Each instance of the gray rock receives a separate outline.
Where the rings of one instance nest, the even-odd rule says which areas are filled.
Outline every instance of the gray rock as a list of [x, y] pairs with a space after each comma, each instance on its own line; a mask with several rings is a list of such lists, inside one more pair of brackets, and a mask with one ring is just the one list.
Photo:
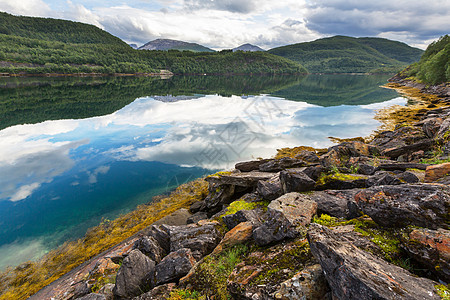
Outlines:
[[434, 144], [434, 140], [423, 140], [412, 144], [398, 147], [385, 149], [382, 153], [383, 155], [394, 159], [406, 154], [410, 154], [419, 150], [428, 150]]
[[405, 183], [417, 183], [420, 181], [418, 177], [413, 173], [409, 171], [407, 171], [402, 173], [401, 173], [395, 176], [402, 182]]
[[391, 171], [398, 170], [405, 171], [408, 169], [413, 169], [426, 170], [427, 164], [416, 163], [406, 162], [384, 161], [379, 164], [378, 169], [381, 170]]
[[91, 285], [90, 285], [86, 282], [83, 281], [75, 285], [73, 293], [73, 299], [77, 299], [82, 297], [86, 295], [91, 293]]
[[156, 266], [156, 270], [155, 275], [156, 285], [160, 285], [166, 283], [175, 281], [186, 275], [194, 265], [196, 261], [192, 255], [191, 250], [186, 248], [182, 248], [170, 253]]
[[150, 291], [134, 298], [132, 299], [135, 300], [154, 300], [169, 299], [170, 297], [171, 292], [175, 289], [176, 285], [175, 283], [170, 283], [162, 285], [161, 285], [154, 288]]
[[176, 226], [183, 225], [187, 224], [187, 219], [192, 215], [189, 211], [188, 209], [182, 208], [158, 220], [153, 223], [155, 225], [165, 225]]
[[202, 225], [196, 224], [191, 224], [184, 226], [173, 226], [169, 227], [170, 231], [170, 245], [171, 253], [180, 249], [187, 248], [192, 251], [192, 255], [198, 260], [211, 253], [220, 241], [222, 237], [220, 233], [216, 228], [217, 222], [210, 222]]
[[208, 210], [210, 212], [215, 213], [221, 209], [222, 205], [230, 203], [235, 191], [235, 185], [221, 185], [213, 183], [209, 183], [209, 191], [208, 196], [204, 199], [205, 207], [204, 209]]
[[190, 206], [189, 211], [194, 214], [199, 211], [200, 211], [203, 206], [204, 206], [204, 202], [202, 201], [198, 201], [194, 203]]
[[170, 232], [168, 226], [164, 225], [160, 225], [158, 226], [152, 225], [146, 235], [153, 237], [158, 243], [164, 251], [164, 255], [163, 256], [167, 255], [170, 251]]
[[139, 250], [144, 254], [157, 263], [159, 263], [161, 260], [166, 254], [164, 250], [159, 244], [157, 240], [151, 236], [144, 236], [135, 242], [133, 248]]
[[154, 286], [153, 281], [155, 270], [155, 262], [150, 259], [139, 251], [140, 250], [135, 249], [124, 259], [122, 265], [117, 273], [115, 286], [113, 290], [113, 293], [116, 299], [128, 299], [137, 296], [150, 289]]
[[114, 296], [113, 292], [114, 284], [110, 283], [108, 283], [101, 288], [98, 293], [104, 295], [106, 299], [107, 300], [113, 300]]
[[360, 189], [350, 189], [348, 190], [334, 190], [318, 191], [314, 192], [309, 195], [310, 199], [314, 201], [318, 204], [318, 213], [324, 213], [334, 217], [350, 219], [358, 217], [361, 215], [361, 211], [357, 206], [353, 197], [362, 190]]
[[303, 300], [330, 299], [327, 294], [330, 290], [322, 271], [320, 264], [316, 264], [311, 266], [307, 266], [304, 270], [296, 274], [292, 278], [281, 283], [280, 288], [272, 295], [276, 299]]
[[440, 126], [439, 130], [436, 135], [437, 138], [443, 138], [447, 131], [448, 132], [450, 129], [450, 118], [446, 118], [442, 123]]
[[260, 226], [253, 229], [253, 238], [258, 245], [263, 246], [288, 238], [294, 238], [304, 229], [304, 225], [309, 224], [310, 220], [317, 210], [317, 203], [309, 199], [309, 196], [298, 193], [288, 193], [273, 201], [269, 204], [267, 214], [267, 220]]
[[194, 214], [190, 217], [187, 220], [187, 224], [192, 224], [196, 223], [201, 220], [208, 219], [208, 216], [206, 212], [200, 212], [200, 211]]
[[298, 192], [303, 192], [313, 190], [315, 185], [315, 181], [308, 176], [300, 169], [291, 169], [289, 170], [285, 170], [280, 173], [280, 179], [283, 193]]
[[438, 118], [432, 117], [430, 117], [421, 122], [423, 123], [423, 130], [427, 136], [427, 137], [432, 138], [436, 135], [440, 128], [443, 122], [442, 118], [436, 117]]
[[393, 174], [389, 172], [385, 171], [378, 171], [367, 179], [366, 184], [367, 187], [373, 186], [388, 185], [396, 185], [401, 184], [401, 181]]
[[303, 169], [302, 168], [302, 172], [315, 181], [319, 178], [322, 173], [326, 171], [326, 168], [325, 168], [320, 165], [316, 165], [318, 166], [310, 166]]
[[294, 157], [297, 159], [299, 159], [312, 164], [316, 164], [320, 163], [320, 162], [319, 158], [315, 152], [306, 150], [302, 150], [302, 151]]
[[253, 226], [257, 227], [261, 225], [262, 221], [263, 221], [264, 213], [261, 209], [256, 209], [254, 210], [241, 210], [235, 213], [236, 214], [225, 215], [222, 219], [226, 225], [229, 230], [233, 229], [234, 227], [243, 222], [251, 222]]
[[337, 175], [330, 175], [326, 177], [323, 181], [319, 180], [315, 188], [316, 190], [339, 189], [343, 190], [346, 189], [365, 188], [368, 177], [367, 175], [355, 174], [341, 174]]
[[278, 172], [284, 170], [284, 169], [293, 168], [303, 167], [308, 165], [309, 164], [300, 159], [296, 159], [287, 157], [284, 157], [280, 159], [271, 160], [267, 162], [262, 164], [259, 166], [259, 170], [263, 172]]
[[275, 175], [275, 176], [267, 180], [262, 180], [258, 181], [256, 190], [259, 195], [261, 195], [262, 198], [266, 200], [273, 200], [281, 196], [282, 194], [282, 190], [281, 183], [279, 175]]
[[377, 223], [382, 226], [389, 227], [402, 227], [411, 225], [436, 229], [440, 227], [445, 229], [449, 229], [449, 222], [448, 218], [450, 206], [450, 193], [448, 187], [425, 184], [404, 185], [390, 186], [380, 186], [372, 187], [362, 191], [355, 196], [356, 201], [363, 212], [368, 215]]
[[381, 259], [356, 247], [344, 237], [335, 233], [326, 227], [316, 224], [311, 224], [307, 235], [313, 255], [318, 259], [333, 293], [336, 298], [344, 300], [401, 299], [440, 299], [434, 287], [438, 283], [428, 279], [415, 277], [406, 270], [388, 263]]
[[270, 159], [265, 159], [261, 160], [256, 160], [252, 161], [240, 162], [235, 165], [235, 169], [236, 169], [242, 172], [249, 172], [257, 170], [259, 170], [259, 166], [270, 161]]
[[365, 164], [359, 164], [358, 167], [358, 174], [368, 175], [372, 175], [376, 172], [377, 168], [371, 165]]
[[91, 293], [89, 294], [84, 296], [80, 298], [77, 298], [77, 300], [106, 300], [106, 297], [104, 295], [96, 293]]

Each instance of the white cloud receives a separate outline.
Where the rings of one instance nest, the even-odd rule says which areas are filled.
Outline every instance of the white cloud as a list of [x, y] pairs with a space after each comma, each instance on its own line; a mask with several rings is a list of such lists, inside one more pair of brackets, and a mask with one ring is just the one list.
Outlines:
[[97, 179], [99, 174], [106, 174], [110, 170], [110, 166], [101, 166], [92, 171], [93, 172], [88, 171], [87, 173], [88, 177], [88, 182], [91, 184], [97, 183], [98, 179]]
[[21, 1], [13, 0], [0, 0], [0, 11], [3, 11], [18, 15], [37, 16], [47, 16], [52, 12], [48, 4], [41, 0], [19, 0]]

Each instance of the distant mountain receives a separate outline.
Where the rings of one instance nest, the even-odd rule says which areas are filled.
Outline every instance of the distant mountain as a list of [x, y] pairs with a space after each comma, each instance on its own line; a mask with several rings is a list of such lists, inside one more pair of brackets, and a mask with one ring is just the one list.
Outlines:
[[152, 41], [151, 41], [142, 46], [137, 49], [140, 50], [179, 50], [181, 51], [186, 50], [196, 52], [216, 52], [211, 49], [201, 45], [194, 43], [190, 43], [176, 40], [166, 39], [157, 39]]
[[136, 44], [132, 43], [134, 44], [130, 44], [128, 45], [134, 49], [138, 49], [138, 48], [137, 44]]
[[381, 38], [357, 38], [342, 36], [335, 36], [333, 37], [320, 39], [310, 42], [301, 43], [275, 48], [267, 52], [284, 57], [300, 63], [311, 72], [318, 73], [342, 73], [387, 72], [395, 72], [407, 65], [419, 60], [424, 50], [411, 47], [404, 43]]
[[261, 51], [265, 51], [265, 50], [255, 45], [254, 45], [247, 43], [233, 49], [232, 48], [233, 52], [238, 51], [250, 52]]

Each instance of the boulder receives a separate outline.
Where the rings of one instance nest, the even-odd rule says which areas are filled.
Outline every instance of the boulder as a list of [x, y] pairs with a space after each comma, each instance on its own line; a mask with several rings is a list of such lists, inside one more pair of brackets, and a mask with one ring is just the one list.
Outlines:
[[222, 236], [216, 228], [219, 222], [198, 222], [200, 223], [181, 226], [173, 226], [169, 227], [170, 233], [170, 251], [173, 252], [182, 249], [187, 248], [191, 250], [194, 257], [198, 260], [212, 252], [220, 241]]
[[304, 168], [298, 170], [301, 171], [307, 175], [309, 177], [315, 181], [319, 178], [321, 174], [327, 170], [327, 169], [321, 166], [322, 165], [319, 165], [315, 166], [311, 166]]
[[193, 224], [199, 222], [197, 221], [208, 219], [208, 216], [206, 212], [199, 212], [201, 211], [197, 212], [187, 219], [187, 224]]
[[339, 189], [346, 189], [365, 188], [368, 177], [367, 175], [355, 174], [350, 174], [337, 173], [333, 174], [325, 175], [319, 178], [315, 187], [316, 190]]
[[443, 282], [450, 282], [450, 231], [442, 229], [434, 230], [419, 228], [413, 230], [409, 235], [409, 239], [402, 242], [402, 248], [416, 261], [425, 266], [439, 277]]
[[189, 211], [194, 214], [200, 211], [203, 206], [204, 206], [204, 202], [202, 201], [199, 201], [195, 202], [190, 206]]
[[449, 222], [448, 218], [450, 206], [450, 193], [447, 187], [432, 185], [420, 184], [408, 185], [388, 186], [378, 186], [369, 188], [358, 193], [355, 197], [356, 202], [363, 212], [371, 217], [378, 224], [385, 227], [402, 227], [411, 225], [436, 229], [440, 227], [447, 229], [449, 228]]
[[134, 249], [138, 249], [139, 251], [147, 256], [152, 260], [158, 264], [161, 260], [166, 254], [164, 250], [159, 244], [157, 240], [151, 236], [144, 236], [135, 242], [134, 247]]
[[408, 171], [404, 172], [403, 172], [395, 176], [403, 183], [417, 183], [420, 181], [417, 175], [412, 172]]
[[209, 192], [207, 197], [204, 200], [204, 206], [201, 211], [207, 211], [215, 213], [221, 209], [222, 205], [230, 203], [235, 191], [235, 185], [221, 185], [214, 183], [210, 183], [208, 188]]
[[428, 279], [416, 277], [404, 269], [388, 263], [381, 259], [371, 254], [360, 249], [343, 237], [335, 233], [326, 227], [316, 224], [311, 224], [308, 231], [308, 240], [313, 254], [319, 261], [329, 285], [334, 295], [338, 299], [346, 300], [399, 299], [440, 299], [434, 287], [438, 283]]
[[402, 183], [400, 179], [397, 178], [393, 173], [386, 171], [378, 171], [367, 179], [366, 184], [367, 187], [373, 186], [388, 185], [397, 185]]
[[306, 150], [302, 150], [296, 155], [295, 156], [296, 159], [299, 159], [311, 164], [316, 164], [320, 163], [320, 162], [319, 158], [315, 152]]
[[315, 185], [315, 181], [305, 174], [302, 169], [292, 169], [288, 170], [285, 170], [280, 173], [280, 180], [283, 192], [284, 193], [309, 191], [313, 189]]
[[272, 160], [270, 159], [263, 159], [261, 160], [256, 160], [252, 161], [240, 162], [235, 165], [235, 169], [236, 169], [242, 172], [249, 172], [253, 171], [258, 170], [260, 165], [268, 162]]
[[330, 290], [322, 271], [322, 267], [318, 264], [308, 266], [300, 272], [295, 275], [291, 278], [281, 283], [279, 288], [273, 295], [274, 299], [291, 300], [304, 300], [329, 299], [328, 294]]
[[140, 250], [135, 249], [124, 259], [122, 265], [117, 273], [115, 286], [113, 290], [113, 293], [116, 299], [128, 299], [137, 296], [150, 289], [154, 286], [153, 281], [155, 270], [155, 262], [150, 259], [139, 251]]
[[162, 224], [174, 226], [183, 225], [187, 224], [187, 219], [192, 215], [189, 211], [188, 209], [182, 208], [162, 218], [157, 221], [154, 222], [153, 225], [162, 225]]
[[428, 150], [433, 145], [434, 141], [432, 140], [423, 140], [412, 144], [399, 147], [385, 149], [382, 152], [383, 155], [392, 158], [398, 158], [398, 157], [406, 154], [410, 154], [419, 150]]
[[251, 222], [242, 222], [226, 233], [224, 237], [217, 247], [213, 250], [212, 254], [219, 254], [224, 250], [228, 248], [238, 244], [242, 244], [247, 241], [252, 237], [253, 226]]
[[168, 283], [156, 287], [154, 288], [150, 291], [134, 298], [132, 299], [135, 300], [154, 300], [169, 299], [170, 297], [171, 292], [176, 289], [176, 284], [174, 283]]
[[348, 190], [333, 190], [317, 191], [310, 194], [309, 198], [314, 201], [318, 204], [317, 210], [319, 214], [324, 213], [334, 217], [350, 219], [358, 217], [362, 214], [359, 209], [354, 209], [356, 205], [354, 198], [356, 194], [362, 190], [360, 189], [350, 189]]
[[322, 166], [326, 168], [330, 168], [338, 166], [341, 166], [344, 162], [341, 161], [341, 157], [338, 151], [334, 149], [332, 149], [325, 154], [321, 156], [320, 157], [320, 162]]
[[407, 162], [386, 161], [382, 161], [378, 166], [378, 170], [394, 171], [396, 170], [405, 171], [408, 169], [413, 169], [426, 170], [426, 169], [428, 165], [426, 164]]
[[438, 180], [444, 177], [450, 173], [450, 163], [442, 163], [444, 164], [432, 165], [431, 165], [426, 168], [424, 181], [427, 182], [433, 182]]
[[280, 177], [281, 176], [277, 175], [267, 180], [262, 180], [258, 181], [256, 190], [259, 195], [261, 195], [262, 198], [266, 200], [273, 200], [281, 196], [282, 194], [282, 189], [281, 184]]
[[437, 138], [443, 138], [450, 129], [450, 118], [446, 118], [441, 124], [439, 130], [436, 135]]
[[233, 229], [234, 227], [243, 222], [251, 222], [253, 225], [258, 226], [264, 221], [264, 211], [261, 210], [263, 209], [255, 209], [253, 210], [241, 210], [233, 214], [223, 216], [222, 219], [226, 225], [229, 230]]
[[153, 237], [164, 251], [164, 252], [163, 256], [167, 255], [170, 251], [170, 234], [169, 227], [166, 225], [160, 225], [158, 226], [152, 225], [147, 232], [144, 233], [147, 235]]
[[106, 299], [107, 300], [113, 300], [114, 298], [113, 290], [115, 285], [111, 283], [107, 283], [109, 284], [106, 284], [100, 289], [98, 293], [104, 295]]
[[284, 158], [271, 160], [262, 164], [259, 166], [259, 170], [263, 172], [278, 172], [284, 170], [284, 169], [293, 168], [303, 167], [308, 165], [309, 164], [300, 159], [296, 159], [288, 157], [282, 157]]
[[313, 215], [317, 212], [317, 203], [309, 199], [308, 195], [297, 193], [288, 193], [273, 201], [269, 204], [267, 214], [267, 220], [260, 226], [253, 230], [253, 238], [258, 245], [262, 246], [288, 238], [294, 238], [301, 232], [305, 225], [309, 224]]
[[106, 300], [106, 296], [98, 293], [91, 293], [89, 294], [84, 296], [80, 298], [77, 298], [77, 300]]
[[82, 281], [74, 286], [72, 294], [73, 294], [73, 299], [77, 299], [82, 297], [91, 293], [91, 291], [92, 285], [91, 285], [84, 281]]
[[425, 134], [430, 138], [434, 138], [438, 131], [439, 131], [440, 127], [443, 122], [443, 119], [438, 117], [431, 117], [422, 121], [423, 127], [422, 127]]
[[156, 266], [155, 273], [155, 277], [156, 285], [160, 285], [166, 283], [175, 281], [186, 275], [194, 265], [196, 261], [192, 254], [191, 250], [186, 248], [182, 248], [170, 253]]
[[221, 185], [229, 185], [245, 187], [255, 187], [259, 180], [267, 180], [273, 177], [276, 173], [263, 172], [255, 171], [250, 172], [234, 173], [227, 174], [215, 175], [211, 175], [205, 178], [209, 183], [217, 184]]

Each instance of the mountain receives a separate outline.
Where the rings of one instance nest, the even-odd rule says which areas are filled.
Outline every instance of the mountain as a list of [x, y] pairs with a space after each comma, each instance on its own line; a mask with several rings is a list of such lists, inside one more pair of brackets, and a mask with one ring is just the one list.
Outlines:
[[133, 44], [130, 44], [128, 45], [134, 49], [138, 49], [138, 48], [137, 44], [131, 43]]
[[301, 43], [275, 48], [267, 52], [284, 57], [300, 63], [311, 72], [318, 73], [346, 73], [385, 72], [395, 72], [414, 62], [419, 60], [424, 50], [411, 47], [404, 43], [381, 38], [357, 38], [342, 36], [335, 36], [333, 37], [320, 39], [310, 42]]
[[138, 50], [177, 50], [182, 51], [186, 50], [196, 52], [216, 52], [211, 49], [195, 43], [190, 43], [182, 41], [167, 39], [157, 39], [152, 41], [151, 41], [138, 48]]
[[265, 51], [265, 50], [255, 45], [254, 45], [247, 43], [232, 49], [233, 52], [238, 51], [250, 52], [261, 51]]
[[438, 84], [450, 81], [450, 35], [446, 35], [429, 45], [418, 63], [413, 64], [398, 74], [396, 77], [402, 78], [413, 77], [425, 83], [432, 84]]
[[[0, 13], [0, 73], [13, 74], [72, 74], [76, 73], [127, 74], [158, 73], [162, 70], [167, 70], [177, 74], [278, 74], [305, 73], [305, 69], [299, 64], [290, 60], [264, 52], [238, 52], [226, 51], [214, 52], [209, 49], [210, 52], [176, 51], [137, 51], [120, 39], [97, 27], [77, 22], [53, 19], [15, 16], [5, 13]], [[208, 49], [200, 45], [190, 44], [198, 51]]]

